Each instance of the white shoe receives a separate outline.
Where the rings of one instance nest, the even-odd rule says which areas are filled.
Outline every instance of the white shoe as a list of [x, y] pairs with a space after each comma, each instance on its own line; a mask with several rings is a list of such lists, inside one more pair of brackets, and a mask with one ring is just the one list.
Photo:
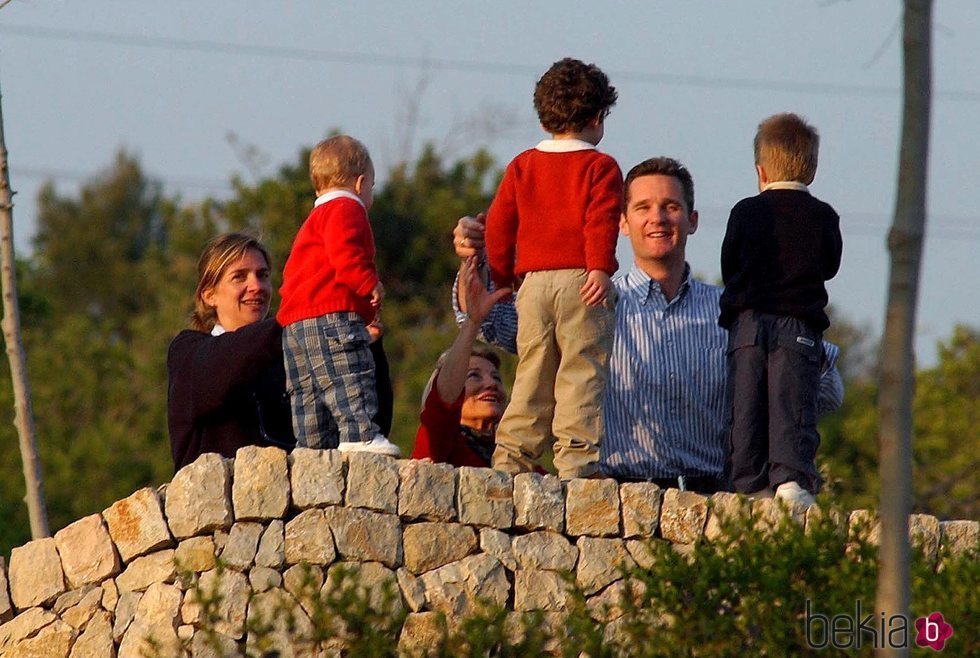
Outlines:
[[754, 500], [770, 499], [774, 497], [772, 490], [767, 488], [746, 494], [747, 498]]
[[811, 493], [804, 489], [796, 481], [789, 481], [778, 486], [776, 490], [775, 497], [784, 501], [788, 504], [799, 504], [807, 508], [815, 503], [815, 498]]
[[354, 452], [368, 452], [385, 455], [393, 457], [398, 457], [402, 454], [399, 447], [391, 442], [385, 437], [379, 434], [373, 439], [369, 441], [351, 442], [341, 442], [338, 446], [338, 450], [343, 453]]

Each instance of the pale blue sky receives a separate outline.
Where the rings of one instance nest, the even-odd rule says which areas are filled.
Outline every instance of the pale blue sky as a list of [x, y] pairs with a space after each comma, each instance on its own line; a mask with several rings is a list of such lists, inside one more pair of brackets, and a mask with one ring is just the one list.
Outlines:
[[[0, 10], [0, 81], [13, 187], [18, 250], [29, 249], [38, 186], [49, 177], [64, 194], [107, 165], [121, 146], [139, 155], [146, 170], [188, 200], [225, 195], [232, 172], [252, 175], [227, 135], [259, 151], [258, 172], [269, 175], [335, 126], [364, 140], [375, 155], [381, 171], [431, 139], [450, 157], [462, 157], [486, 145], [502, 164], [541, 137], [530, 101], [535, 79], [555, 60], [570, 55], [602, 66], [620, 91], [620, 100], [607, 122], [602, 149], [616, 157], [624, 171], [647, 156], [671, 155], [686, 163], [694, 174], [702, 227], [689, 243], [689, 259], [696, 272], [715, 279], [728, 208], [756, 190], [750, 143], [759, 120], [778, 111], [798, 111], [818, 126], [822, 136], [820, 166], [812, 191], [839, 209], [845, 245], [842, 271], [829, 287], [832, 302], [848, 319], [881, 331], [888, 267], [885, 239], [893, 211], [901, 110], [901, 3], [897, 0], [772, 0], [578, 3], [536, 2], [267, 2], [173, 0], [165, 3], [100, 0], [83, 2], [14, 0]], [[980, 3], [969, 0], [937, 0], [934, 18], [934, 105], [928, 205], [930, 213], [919, 310], [917, 353], [922, 365], [935, 361], [934, 341], [949, 336], [954, 322], [980, 324], [977, 282], [980, 278], [980, 129], [980, 87], [975, 69], [980, 60]], [[620, 261], [629, 264], [629, 246], [621, 244]]]

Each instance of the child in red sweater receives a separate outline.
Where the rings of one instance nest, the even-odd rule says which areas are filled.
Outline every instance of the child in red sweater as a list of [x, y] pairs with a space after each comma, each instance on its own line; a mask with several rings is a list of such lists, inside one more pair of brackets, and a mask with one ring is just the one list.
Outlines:
[[369, 347], [371, 340], [367, 327], [377, 316], [384, 292], [374, 264], [375, 248], [367, 213], [373, 201], [374, 169], [368, 150], [356, 139], [342, 135], [323, 140], [310, 154], [310, 178], [317, 195], [315, 206], [295, 237], [284, 271], [278, 322], [283, 326], [283, 350], [297, 446], [317, 448], [337, 448], [342, 451], [367, 451], [396, 456], [400, 449], [383, 436], [373, 419], [378, 411], [374, 361]]
[[604, 120], [617, 99], [617, 92], [600, 68], [568, 57], [552, 65], [535, 86], [534, 103], [543, 129], [553, 137], [520, 154], [508, 166], [487, 216], [486, 247], [493, 282], [498, 289], [521, 285], [516, 300], [519, 321], [517, 343], [519, 360], [512, 398], [497, 430], [493, 467], [513, 473], [531, 470], [546, 448], [553, 445], [559, 478], [592, 477], [598, 472], [599, 441], [602, 433], [601, 408], [614, 323], [612, 275], [617, 269], [615, 252], [622, 201], [622, 174], [614, 159], [594, 149], [604, 135]]

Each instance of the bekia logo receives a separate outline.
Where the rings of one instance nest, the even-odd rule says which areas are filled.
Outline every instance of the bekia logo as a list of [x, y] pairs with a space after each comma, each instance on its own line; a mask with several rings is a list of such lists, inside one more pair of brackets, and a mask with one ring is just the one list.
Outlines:
[[[807, 645], [811, 648], [858, 649], [867, 644], [877, 649], [888, 648], [906, 648], [910, 646], [908, 618], [903, 615], [891, 615], [867, 613], [860, 600], [856, 600], [853, 614], [826, 615], [813, 610], [812, 603], [808, 598], [805, 609], [805, 629]], [[920, 647], [927, 647], [937, 652], [943, 650], [947, 641], [953, 634], [953, 626], [946, 621], [941, 613], [937, 611], [915, 620], [914, 626], [916, 630], [915, 644]]]
[[916, 645], [920, 647], [928, 647], [936, 651], [943, 651], [946, 642], [953, 634], [953, 628], [950, 624], [946, 622], [943, 616], [940, 612], [936, 611], [925, 617], [920, 618], [915, 621], [915, 626], [917, 633], [915, 640]]

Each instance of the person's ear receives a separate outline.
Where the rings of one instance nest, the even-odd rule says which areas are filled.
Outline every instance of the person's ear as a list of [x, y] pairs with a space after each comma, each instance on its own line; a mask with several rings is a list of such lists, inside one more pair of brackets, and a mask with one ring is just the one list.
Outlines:
[[211, 307], [215, 306], [214, 302], [215, 290], [213, 286], [201, 292], [201, 299], [206, 306]]
[[699, 216], [697, 210], [690, 212], [689, 219], [689, 229], [688, 234], [694, 234], [698, 228], [699, 220]]
[[364, 175], [359, 175], [356, 179], [354, 183], [354, 189], [355, 193], [359, 195], [364, 185], [365, 177]]
[[620, 233], [624, 236], [628, 237], [629, 233], [629, 229], [628, 224], [625, 213], [621, 213], [620, 222]]
[[594, 129], [596, 129], [603, 125], [604, 120], [605, 116], [603, 112], [600, 112], [596, 117], [589, 121], [588, 126]]
[[764, 167], [760, 164], [756, 164], [755, 168], [757, 172], [759, 188], [760, 190], [771, 181]]

